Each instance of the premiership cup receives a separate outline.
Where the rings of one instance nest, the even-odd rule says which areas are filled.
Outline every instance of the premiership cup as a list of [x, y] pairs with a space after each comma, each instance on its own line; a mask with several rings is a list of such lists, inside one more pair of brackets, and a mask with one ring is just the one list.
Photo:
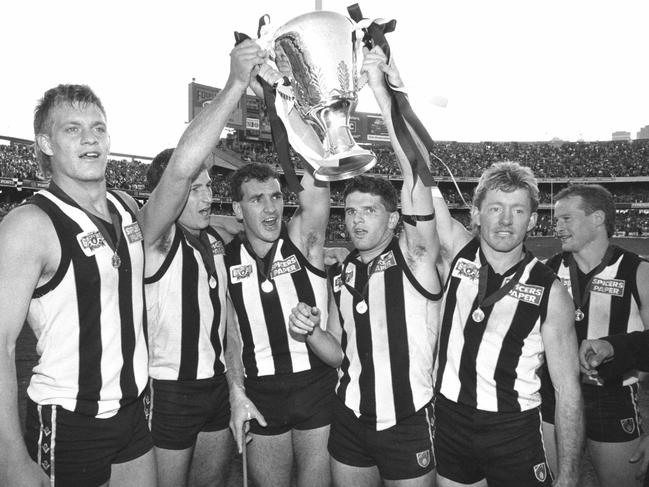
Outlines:
[[297, 111], [302, 123], [291, 122], [289, 117], [282, 118], [292, 146], [312, 166], [314, 178], [325, 181], [335, 181], [350, 178], [367, 171], [377, 163], [373, 153], [360, 147], [354, 140], [349, 126], [350, 116], [356, 105], [362, 59], [361, 44], [353, 41], [354, 24], [352, 20], [338, 13], [322, 11], [316, 11], [299, 16], [280, 27], [273, 36], [273, 48], [277, 67], [281, 74], [290, 80], [290, 94], [278, 89], [278, 101], [286, 104], [288, 99]]

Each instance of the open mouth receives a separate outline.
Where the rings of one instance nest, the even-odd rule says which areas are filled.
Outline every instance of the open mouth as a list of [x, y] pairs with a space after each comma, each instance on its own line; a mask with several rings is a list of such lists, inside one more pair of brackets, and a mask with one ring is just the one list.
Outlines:
[[82, 153], [79, 157], [82, 159], [95, 159], [99, 158], [100, 154], [99, 152], [90, 151], [88, 152]]
[[211, 209], [208, 207], [206, 208], [202, 208], [204, 209], [199, 210], [199, 214], [200, 214], [204, 217], [209, 217]]
[[277, 222], [277, 218], [275, 217], [271, 218], [267, 218], [263, 220], [262, 219], [262, 224], [265, 228], [272, 229], [276, 226]]

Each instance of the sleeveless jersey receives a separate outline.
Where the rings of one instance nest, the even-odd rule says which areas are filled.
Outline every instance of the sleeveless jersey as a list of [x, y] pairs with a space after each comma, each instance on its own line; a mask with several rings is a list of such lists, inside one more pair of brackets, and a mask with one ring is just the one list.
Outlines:
[[216, 270], [216, 278], [213, 289], [199, 250], [193, 247], [187, 240], [177, 223], [170, 249], [158, 271], [152, 276], [145, 279], [145, 287], [147, 307], [149, 355], [149, 374], [152, 378], [162, 380], [189, 380], [210, 378], [225, 372], [224, 347], [227, 312], [226, 306], [227, 276], [224, 260], [225, 246], [217, 232], [210, 227], [206, 229]]
[[492, 305], [483, 307], [484, 317], [479, 323], [473, 320], [472, 313], [477, 308], [478, 298], [479, 269], [483, 265], [488, 265], [480, 250], [480, 242], [474, 238], [454, 258], [444, 294], [442, 322], [439, 341], [436, 390], [448, 399], [480, 410], [496, 412], [514, 412], [528, 410], [540, 405], [540, 380], [537, 371], [544, 361], [544, 349], [540, 331], [546, 316], [550, 290], [557, 276], [550, 269], [533, 257], [525, 266], [519, 282], [503, 297]]
[[[581, 292], [590, 294], [582, 311], [585, 315], [581, 321], [575, 321], [576, 330], [579, 343], [585, 339], [596, 339], [606, 336], [645, 330], [640, 316], [639, 297], [636, 279], [637, 269], [642, 259], [637, 254], [627, 251], [616, 246], [612, 246], [613, 252], [611, 260], [607, 266], [593, 278], [588, 289]], [[569, 263], [572, 259], [571, 254], [567, 252], [563, 252], [552, 257], [547, 263], [557, 274], [572, 296], [572, 290]], [[625, 375], [623, 384], [627, 385], [637, 382], [637, 375], [635, 371]], [[587, 281], [591, 276], [578, 272], [581, 287], [582, 291]]]
[[144, 326], [143, 267], [143, 252], [142, 233], [131, 210], [116, 193], [107, 193], [108, 207], [118, 214], [122, 233], [118, 249], [121, 264], [117, 269], [111, 264], [113, 253], [96, 226], [82, 209], [74, 204], [68, 204], [45, 189], [33, 196], [28, 203], [36, 205], [49, 216], [57, 233], [61, 249], [61, 261], [52, 279], [35, 290], [30, 305], [27, 319], [36, 335], [39, 358], [27, 391], [30, 398], [39, 405], [54, 404], [81, 414], [100, 418], [113, 416], [120, 406], [136, 400], [147, 384], [147, 351]]
[[327, 292], [326, 273], [312, 265], [289, 238], [287, 228], [283, 225], [274, 253], [269, 259], [268, 276], [272, 288], [266, 293], [262, 288], [265, 271], [258, 268], [257, 260], [246, 247], [241, 237], [234, 238], [226, 248], [226, 263], [228, 271], [229, 292], [234, 306], [236, 324], [242, 346], [242, 360], [246, 377], [250, 378], [298, 372], [326, 366], [310, 349], [305, 342], [292, 337], [288, 329], [290, 311], [300, 302], [319, 307], [321, 314], [321, 327], [325, 329], [327, 318]]
[[[431, 294], [422, 287], [410, 271], [399, 246], [398, 240], [394, 238], [385, 250], [371, 263], [363, 264], [351, 254], [343, 265], [332, 269], [331, 282], [342, 329], [341, 343], [344, 355], [338, 374], [337, 395], [355, 414], [361, 421], [374, 424], [377, 430], [385, 430], [418, 411], [433, 398], [433, 366], [439, 311], [435, 303], [441, 298], [441, 294]], [[359, 307], [358, 302], [366, 302], [367, 308]]]

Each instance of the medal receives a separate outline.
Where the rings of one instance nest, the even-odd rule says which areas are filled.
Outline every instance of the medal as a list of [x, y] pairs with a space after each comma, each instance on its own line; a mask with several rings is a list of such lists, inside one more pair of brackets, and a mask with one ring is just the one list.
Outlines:
[[482, 322], [485, 316], [484, 313], [481, 308], [478, 308], [473, 311], [472, 316], [473, 321], [478, 322], [476, 323]]
[[364, 301], [360, 301], [360, 302], [356, 304], [356, 311], [360, 314], [364, 314], [367, 312], [368, 308], [367, 303]]
[[584, 313], [580, 310], [582, 309], [576, 309], [575, 312], [575, 321], [579, 322], [583, 320], [584, 316]]
[[117, 253], [115, 252], [112, 257], [111, 262], [113, 267], [115, 268], [119, 268], [121, 264], [121, 259]]
[[269, 293], [273, 291], [273, 285], [271, 281], [267, 280], [266, 280], [262, 282], [261, 287], [262, 291], [265, 293]]
[[214, 276], [210, 276], [209, 281], [209, 285], [211, 289], [214, 289], [216, 286], [217, 282]]

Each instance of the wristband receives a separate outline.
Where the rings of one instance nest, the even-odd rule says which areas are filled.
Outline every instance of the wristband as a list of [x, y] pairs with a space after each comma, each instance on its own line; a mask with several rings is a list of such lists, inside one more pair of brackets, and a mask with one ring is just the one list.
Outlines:
[[435, 217], [435, 212], [425, 215], [411, 215], [403, 214], [402, 219], [404, 223], [414, 226], [416, 226], [417, 222], [422, 221], [432, 221]]

